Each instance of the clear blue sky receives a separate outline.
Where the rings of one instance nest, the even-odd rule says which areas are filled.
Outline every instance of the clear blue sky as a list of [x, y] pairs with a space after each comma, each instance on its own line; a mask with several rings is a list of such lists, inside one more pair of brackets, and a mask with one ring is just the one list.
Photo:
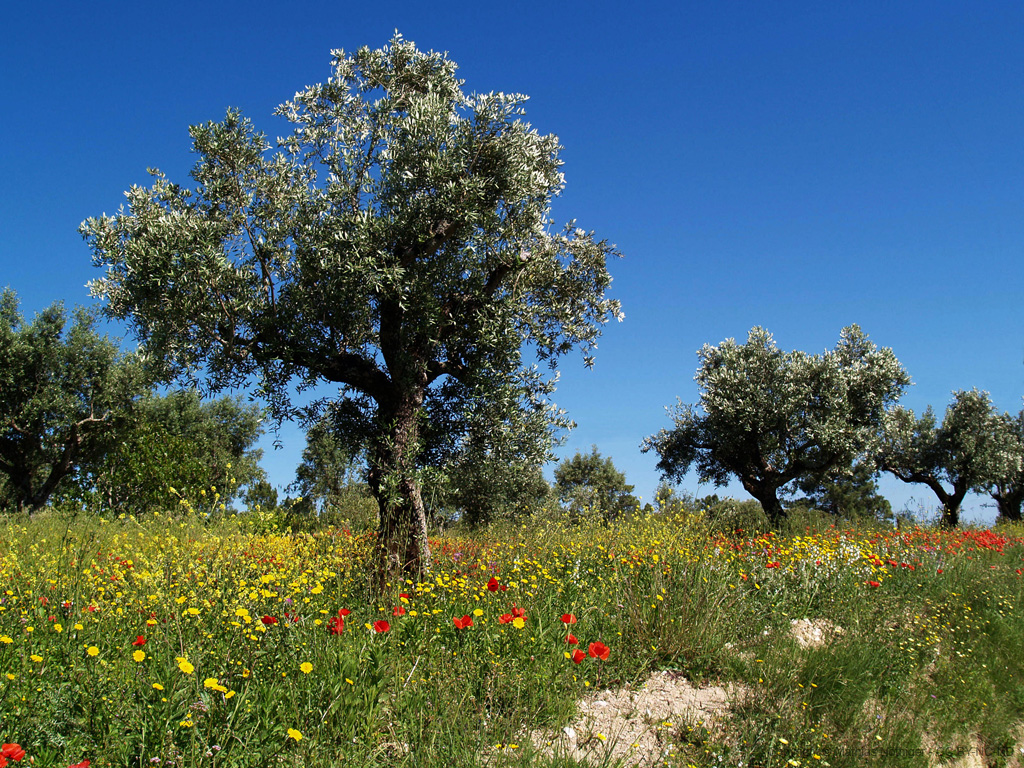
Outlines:
[[[422, 48], [449, 51], [471, 91], [515, 91], [531, 95], [527, 117], [538, 130], [562, 138], [567, 188], [553, 212], [617, 244], [625, 258], [610, 265], [627, 320], [606, 330], [591, 372], [576, 357], [565, 359], [557, 400], [579, 424], [561, 453], [598, 446], [649, 499], [657, 481], [653, 456], [639, 454], [641, 438], [669, 424], [664, 406], [695, 400], [696, 349], [763, 325], [774, 333], [780, 348], [819, 352], [834, 345], [843, 326], [856, 322], [880, 345], [892, 347], [915, 381], [902, 402], [918, 411], [930, 403], [941, 413], [955, 388], [985, 388], [1000, 409], [1017, 412], [1024, 392], [1024, 142], [1024, 5], [1019, 2], [409, 3], [221, 3], [6, 3], [0, 15], [0, 104], [0, 284], [16, 288], [29, 315], [54, 301], [89, 303], [85, 283], [99, 274], [76, 230], [83, 218], [117, 210], [129, 185], [148, 183], [146, 167], [158, 167], [185, 184], [191, 163], [187, 125], [222, 117], [227, 106], [239, 107], [272, 137], [283, 130], [270, 111], [301, 87], [328, 78], [329, 49], [384, 45], [396, 28]], [[278, 485], [289, 483], [302, 447], [301, 435], [286, 427], [283, 451], [268, 447], [265, 466]], [[882, 489], [898, 509], [912, 497], [930, 507], [936, 503], [928, 489], [885, 480]], [[967, 506], [990, 517], [977, 498]]]

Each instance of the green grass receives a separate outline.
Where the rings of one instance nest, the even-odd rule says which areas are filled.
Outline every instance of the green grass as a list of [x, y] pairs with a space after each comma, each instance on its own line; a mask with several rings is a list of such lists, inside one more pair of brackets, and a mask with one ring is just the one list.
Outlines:
[[[700, 516], [653, 516], [612, 524], [539, 521], [523, 527], [449, 533], [433, 542], [437, 560], [430, 580], [392, 585], [383, 601], [368, 597], [370, 539], [341, 527], [290, 533], [261, 518], [257, 534], [246, 524], [160, 517], [110, 521], [50, 514], [0, 522], [0, 737], [22, 745], [37, 766], [65, 766], [88, 758], [93, 766], [547, 766], [616, 765], [612, 756], [581, 762], [530, 743], [529, 732], [555, 731], [574, 721], [580, 699], [598, 690], [642, 684], [654, 670], [674, 669], [694, 685], [731, 684], [736, 692], [727, 716], [707, 719], [694, 711], [659, 729], [659, 764], [686, 766], [926, 766], [980, 746], [989, 765], [1006, 766], [1024, 720], [1024, 551], [1019, 530], [950, 532], [831, 529], [738, 537], [719, 534]], [[836, 629], [820, 647], [802, 647], [791, 634], [792, 621], [827, 621]], [[597, 640], [608, 644], [610, 657], [574, 663], [566, 654]], [[326, 629], [340, 607], [351, 611], [339, 636]], [[470, 615], [474, 626], [459, 630], [452, 620]], [[525, 612], [521, 627], [511, 622], [513, 606]], [[382, 619], [391, 625], [385, 634], [367, 628]]]

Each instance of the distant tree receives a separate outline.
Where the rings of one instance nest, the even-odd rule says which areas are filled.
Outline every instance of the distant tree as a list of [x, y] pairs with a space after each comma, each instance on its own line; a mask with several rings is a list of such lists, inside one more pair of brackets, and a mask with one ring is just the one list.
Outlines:
[[579, 347], [588, 365], [603, 323], [621, 316], [618, 303], [605, 298], [613, 247], [572, 224], [553, 230], [549, 206], [564, 186], [557, 137], [538, 133], [522, 120], [525, 96], [496, 93], [466, 95], [453, 62], [396, 36], [384, 49], [334, 54], [331, 80], [300, 91], [277, 112], [296, 126], [273, 153], [267, 139], [234, 109], [222, 121], [192, 127], [196, 189], [186, 190], [157, 173], [153, 188], [132, 187], [125, 212], [84, 221], [82, 231], [106, 275], [91, 286], [112, 316], [129, 320], [152, 358], [167, 362], [167, 372], [189, 376], [203, 370], [212, 389], [240, 384], [255, 376], [276, 420], [292, 416], [291, 382], [306, 388], [323, 381], [340, 384], [340, 399], [357, 411], [369, 440], [367, 480], [380, 508], [377, 586], [388, 573], [416, 574], [431, 567], [419, 474], [423, 431], [444, 428], [435, 415], [488, 413], [495, 440], [528, 433], [538, 456], [551, 448], [551, 425], [565, 422], [547, 400], [554, 386], [526, 357], [551, 366], [561, 356]]
[[692, 405], [679, 404], [673, 414], [674, 427], [646, 439], [642, 450], [654, 450], [661, 456], [658, 465], [663, 477], [679, 482], [694, 465], [701, 481], [723, 486], [732, 475], [738, 478], [747, 492], [760, 502], [773, 526], [786, 515], [778, 492], [802, 477], [821, 477], [838, 468], [847, 467], [877, 443], [886, 408], [897, 401], [910, 379], [890, 349], [878, 349], [856, 325], [844, 328], [836, 348], [821, 355], [779, 351], [770, 333], [759, 327], [752, 329], [744, 345], [730, 338], [717, 347], [706, 345], [698, 352], [701, 364], [696, 377], [701, 393], [700, 412]]
[[69, 483], [84, 467], [106, 451], [105, 439], [131, 404], [146, 388], [142, 367], [133, 355], [122, 355], [114, 342], [96, 332], [94, 315], [83, 309], [77, 309], [70, 327], [65, 327], [67, 319], [63, 305], [57, 302], [41, 312], [28, 324], [19, 313], [17, 295], [9, 288], [0, 293], [0, 472], [6, 476], [2, 489], [4, 506], [35, 511], [44, 506], [54, 493]]
[[446, 468], [442, 497], [443, 503], [457, 510], [461, 520], [472, 526], [482, 525], [498, 519], [516, 519], [527, 517], [542, 506], [552, 492], [539, 464], [527, 462], [517, 457], [507, 458], [480, 445], [467, 445]]
[[205, 402], [193, 389], [160, 395], [150, 394], [136, 402], [129, 416], [107, 435], [108, 447], [81, 479], [83, 497], [91, 496], [101, 508], [117, 512], [139, 514], [177, 504], [183, 499], [212, 508], [222, 504], [228, 506], [245, 487], [266, 477], [259, 463], [263, 451], [254, 447], [263, 432], [263, 410], [231, 397]]
[[554, 470], [555, 490], [561, 502], [577, 515], [586, 511], [599, 514], [609, 519], [613, 519], [623, 512], [638, 507], [639, 502], [632, 494], [634, 486], [626, 483], [624, 474], [617, 469], [610, 457], [602, 457], [595, 445], [588, 455], [578, 452], [571, 458], [564, 459]]
[[1021, 469], [1016, 472], [1009, 471], [1002, 477], [996, 478], [987, 491], [997, 503], [1000, 519], [1004, 521], [1022, 521], [1022, 503], [1024, 503], [1024, 410], [1015, 417], [1003, 413], [1000, 418], [1005, 439], [1016, 452], [1020, 462]]
[[878, 466], [904, 482], [925, 484], [934, 492], [942, 505], [942, 525], [950, 528], [959, 524], [960, 508], [967, 493], [972, 491], [981, 492], [1010, 480], [1020, 471], [1021, 458], [986, 392], [975, 390], [954, 392], [953, 401], [947, 408], [941, 425], [937, 425], [931, 406], [917, 419], [912, 410], [896, 408], [887, 420], [885, 439], [878, 456]]
[[279, 501], [278, 491], [270, 482], [265, 479], [260, 479], [250, 484], [246, 490], [243, 497], [247, 509], [250, 510], [260, 509], [264, 511], [273, 510], [277, 508]]
[[810, 507], [826, 512], [837, 518], [851, 519], [860, 518], [873, 518], [879, 520], [891, 520], [893, 512], [890, 503], [879, 494], [874, 469], [868, 461], [858, 461], [845, 472], [838, 471], [825, 476], [810, 475], [799, 479], [796, 483], [796, 489], [805, 495], [805, 499]]
[[296, 471], [296, 479], [287, 489], [298, 494], [298, 501], [292, 506], [295, 511], [308, 514], [339, 510], [353, 494], [369, 493], [364, 478], [365, 474], [364, 447], [366, 436], [360, 433], [357, 418], [353, 425], [352, 412], [338, 404], [329, 404], [309, 426], [300, 464]]

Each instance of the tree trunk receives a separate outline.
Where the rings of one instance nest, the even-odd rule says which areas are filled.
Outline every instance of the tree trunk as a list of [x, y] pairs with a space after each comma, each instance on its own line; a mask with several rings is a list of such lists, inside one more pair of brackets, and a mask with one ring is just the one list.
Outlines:
[[1024, 501], [1024, 489], [1016, 492], [1012, 491], [1004, 493], [996, 492], [991, 494], [992, 498], [997, 502], [999, 512], [998, 516], [998, 520], [1010, 522], [1020, 522], [1022, 518], [1021, 508]]
[[778, 488], [772, 485], [751, 482], [741, 479], [743, 486], [761, 505], [772, 527], [777, 527], [786, 517], [787, 513], [777, 496]]
[[371, 449], [368, 481], [379, 508], [379, 524], [375, 556], [374, 591], [381, 593], [400, 579], [418, 580], [430, 572], [432, 563], [427, 533], [426, 514], [418, 482], [415, 478], [416, 458], [418, 451], [418, 421], [423, 399], [422, 393], [414, 393], [388, 408], [380, 407], [379, 416], [386, 427], [385, 436]]

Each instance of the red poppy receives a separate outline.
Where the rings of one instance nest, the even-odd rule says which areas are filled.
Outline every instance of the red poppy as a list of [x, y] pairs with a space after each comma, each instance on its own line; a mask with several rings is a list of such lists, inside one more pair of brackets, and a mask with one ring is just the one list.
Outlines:
[[514, 618], [526, 618], [526, 614], [525, 609], [516, 607], [514, 603], [511, 609], [511, 616]]
[[473, 621], [471, 616], [467, 614], [460, 618], [455, 617], [453, 620], [454, 624], [457, 629], [464, 629], [473, 626]]
[[570, 613], [566, 613], [561, 616], [561, 620], [564, 624], [569, 625], [577, 623], [577, 617]]
[[138, 635], [136, 639], [132, 642], [132, 646], [140, 647], [146, 644], [146, 640], [143, 635]]
[[379, 633], [387, 633], [390, 629], [390, 624], [385, 620], [379, 620], [373, 623], [373, 628], [374, 632]]
[[579, 645], [579, 640], [571, 633], [567, 635], [565, 642], [571, 645]]
[[261, 617], [261, 622], [265, 625], [274, 625], [278, 623], [278, 619], [273, 616], [265, 615]]
[[587, 655], [581, 649], [577, 649], [572, 653], [571, 659], [574, 663], [579, 664], [585, 659]]
[[513, 616], [507, 612], [506, 614], [502, 614], [499, 618], [499, 624], [507, 624], [513, 622]]
[[406, 609], [402, 606], [395, 606], [393, 610], [393, 616], [401, 616], [406, 613]]
[[492, 592], [503, 591], [507, 591], [508, 588], [507, 585], [500, 584], [496, 578], [492, 576], [487, 583], [487, 589]]
[[69, 768], [89, 768], [90, 762], [87, 758], [79, 763], [74, 764], [69, 766]]
[[344, 617], [348, 616], [351, 612], [348, 608], [343, 608], [338, 610], [338, 616], [343, 617]]
[[598, 658], [602, 660], [607, 660], [611, 651], [606, 645], [599, 641], [589, 644], [588, 651], [589, 655], [594, 658]]
[[778, 561], [772, 561], [767, 563], [766, 567], [769, 568], [776, 568], [780, 567], [780, 562]]
[[400, 593], [398, 597], [403, 598], [407, 600], [411, 598], [410, 597], [408, 593]]
[[22, 760], [26, 754], [25, 750], [21, 748], [19, 744], [15, 743], [4, 743], [0, 749], [0, 757], [13, 760], [17, 762]]
[[328, 629], [330, 634], [335, 635], [341, 635], [344, 630], [344, 619], [341, 615], [334, 617], [328, 622]]
[[881, 587], [880, 582], [873, 580], [867, 582], [867, 586], [874, 588]]

